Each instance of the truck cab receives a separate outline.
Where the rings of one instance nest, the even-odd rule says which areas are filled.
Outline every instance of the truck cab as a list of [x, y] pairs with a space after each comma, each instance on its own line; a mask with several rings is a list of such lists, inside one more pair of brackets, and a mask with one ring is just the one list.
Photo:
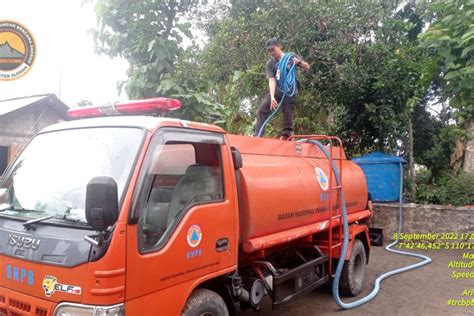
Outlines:
[[[205, 312], [216, 315], [232, 314], [245, 307], [258, 309], [263, 295], [270, 294], [275, 299], [279, 281], [306, 279], [307, 284], [291, 290], [279, 303], [328, 281], [331, 276], [331, 260], [337, 259], [338, 245], [321, 242], [336, 226], [327, 214], [329, 221], [314, 226], [316, 208], [307, 210], [293, 222], [269, 214], [276, 223], [285, 222], [281, 232], [262, 231], [251, 215], [263, 212], [248, 191], [253, 177], [270, 179], [251, 170], [263, 170], [253, 150], [259, 146], [259, 140], [248, 140], [251, 146], [241, 145], [249, 139], [230, 135], [217, 126], [162, 117], [136, 115], [145, 108], [142, 102], [122, 105], [121, 112], [131, 111], [132, 116], [95, 117], [60, 123], [43, 130], [35, 136], [5, 173], [0, 188], [0, 315], [146, 315], [150, 314], [193, 315]], [[367, 196], [366, 187], [352, 194], [358, 212], [353, 219], [351, 244], [360, 239], [364, 270], [370, 247], [365, 221], [371, 214], [367, 207]], [[284, 165], [297, 160], [293, 153], [294, 144], [284, 142], [290, 154], [281, 153], [275, 162]], [[111, 113], [101, 108], [84, 108], [72, 113], [99, 116]], [[319, 195], [316, 204], [339, 195], [335, 190], [327, 196]], [[301, 234], [296, 231], [305, 226], [319, 227]], [[274, 146], [283, 145], [281, 141], [271, 140], [268, 151]], [[285, 232], [294, 238], [274, 239]], [[147, 103], [160, 107], [165, 103], [161, 100]], [[304, 181], [304, 172], [295, 179], [295, 184]], [[304, 263], [294, 264], [295, 255], [303, 258]], [[263, 188], [255, 185], [255, 195]], [[353, 254], [349, 253], [345, 260], [350, 261]], [[319, 182], [312, 180], [311, 187]]]

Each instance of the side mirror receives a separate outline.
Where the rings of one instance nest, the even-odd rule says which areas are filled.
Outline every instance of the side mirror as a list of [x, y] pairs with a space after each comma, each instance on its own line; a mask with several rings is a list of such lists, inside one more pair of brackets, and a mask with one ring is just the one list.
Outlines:
[[86, 194], [85, 213], [87, 221], [91, 227], [100, 232], [104, 231], [115, 223], [118, 218], [118, 194], [117, 185], [114, 179], [110, 177], [95, 177], [87, 184]]
[[242, 168], [243, 164], [242, 157], [240, 152], [237, 148], [233, 147], [231, 147], [231, 153], [234, 166], [234, 169], [237, 170], [241, 168]]
[[7, 196], [7, 190], [8, 192], [7, 188], [0, 188], [0, 204], [1, 204], [5, 203]]

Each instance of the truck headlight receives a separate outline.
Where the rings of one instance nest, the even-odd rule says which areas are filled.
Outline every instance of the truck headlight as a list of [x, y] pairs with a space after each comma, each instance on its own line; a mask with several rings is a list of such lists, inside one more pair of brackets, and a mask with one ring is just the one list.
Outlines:
[[120, 304], [108, 306], [103, 306], [87, 305], [71, 303], [60, 303], [56, 308], [53, 315], [56, 316], [113, 316], [121, 316], [125, 315], [124, 306], [123, 304]]

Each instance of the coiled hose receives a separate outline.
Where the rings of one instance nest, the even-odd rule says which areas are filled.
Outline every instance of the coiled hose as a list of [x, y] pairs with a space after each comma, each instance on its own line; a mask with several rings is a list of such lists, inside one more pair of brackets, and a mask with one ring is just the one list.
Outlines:
[[288, 68], [289, 63], [292, 62], [294, 55], [291, 53], [285, 53], [283, 57], [277, 62], [275, 66], [279, 69], [282, 83], [283, 95], [277, 107], [271, 114], [264, 122], [260, 128], [258, 132], [257, 137], [262, 137], [264, 131], [267, 124], [272, 120], [275, 115], [279, 110], [286, 96], [291, 97], [295, 95], [296, 91], [296, 67], [294, 63]]
[[[337, 264], [336, 273], [333, 281], [332, 290], [333, 297], [337, 305], [342, 309], [351, 309], [362, 305], [372, 300], [378, 293], [380, 289], [380, 285], [381, 281], [393, 275], [411, 270], [423, 266], [432, 262], [432, 259], [424, 255], [396, 250], [390, 248], [398, 244], [400, 237], [384, 248], [390, 252], [423, 259], [423, 261], [404, 267], [388, 271], [378, 277], [375, 281], [374, 287], [370, 293], [361, 299], [348, 303], [342, 302], [339, 295], [339, 284], [342, 271], [347, 253], [349, 241], [349, 232], [344, 191], [341, 187], [341, 197], [343, 228], [343, 240], [342, 251], [340, 255], [340, 259]], [[400, 163], [400, 186], [399, 209], [399, 218], [398, 237], [401, 234], [403, 222], [403, 210], [402, 206], [403, 202], [403, 170], [402, 163]], [[325, 155], [329, 159], [330, 157], [326, 147], [319, 142], [312, 139], [310, 142], [317, 146]], [[332, 169], [335, 175], [337, 185], [340, 186], [340, 181], [339, 172], [336, 165], [333, 160]]]

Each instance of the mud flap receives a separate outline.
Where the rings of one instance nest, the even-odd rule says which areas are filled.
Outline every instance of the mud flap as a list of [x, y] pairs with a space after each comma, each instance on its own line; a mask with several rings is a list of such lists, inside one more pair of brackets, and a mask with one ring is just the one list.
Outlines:
[[383, 246], [383, 242], [384, 238], [383, 233], [383, 229], [379, 228], [369, 228], [369, 234], [371, 245], [376, 246]]

